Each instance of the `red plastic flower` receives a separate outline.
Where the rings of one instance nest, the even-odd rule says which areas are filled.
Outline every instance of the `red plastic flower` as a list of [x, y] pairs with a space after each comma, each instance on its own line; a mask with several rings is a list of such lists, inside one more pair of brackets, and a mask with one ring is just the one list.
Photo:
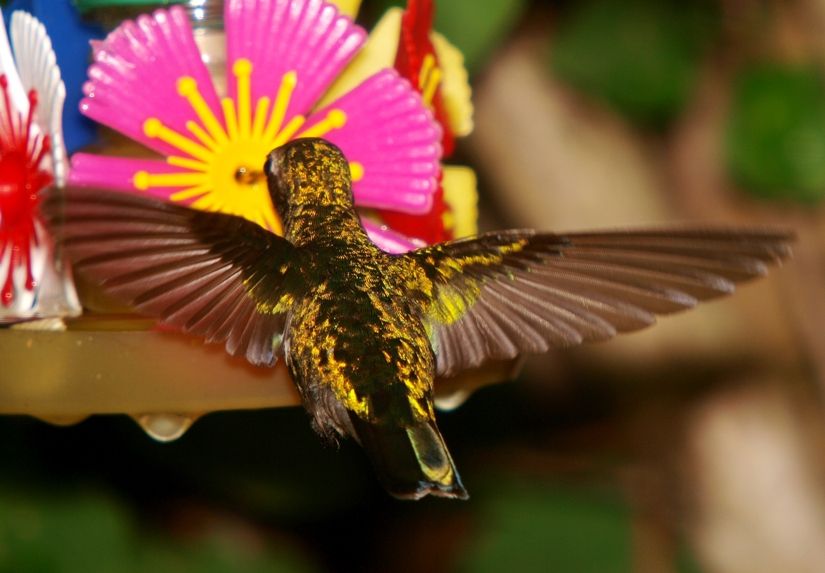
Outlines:
[[32, 268], [33, 250], [39, 243], [36, 226], [40, 191], [52, 182], [52, 177], [43, 167], [44, 158], [50, 149], [49, 136], [33, 135], [33, 120], [37, 105], [37, 94], [34, 89], [28, 92], [29, 110], [25, 117], [12, 108], [7, 75], [1, 74], [0, 81], [3, 108], [0, 117], [0, 262], [0, 269], [4, 269], [0, 291], [0, 304], [8, 308], [15, 300], [15, 276], [22, 271], [25, 277], [22, 284], [26, 290], [32, 291], [36, 285]]
[[[432, 0], [409, 0], [407, 7], [402, 16], [399, 43], [395, 61], [395, 69], [420, 91], [425, 102], [432, 107], [435, 117], [442, 127], [442, 144], [444, 158], [449, 157], [453, 152], [455, 144], [455, 137], [450, 127], [440, 88], [442, 74], [434, 46], [430, 38], [433, 28], [434, 8]], [[444, 216], [448, 209], [445, 203], [442, 181], [439, 176], [439, 185], [433, 197], [433, 204], [430, 212], [424, 215], [414, 215], [386, 210], [380, 210], [381, 217], [390, 227], [408, 236], [417, 238], [431, 244], [455, 238], [453, 232], [444, 225]]]
[[29, 14], [17, 11], [12, 15], [10, 43], [0, 14], [0, 323], [39, 318], [53, 318], [80, 314], [81, 309], [68, 270], [55, 257], [54, 245], [39, 215], [39, 206], [42, 190], [53, 182], [58, 186], [65, 182], [67, 163], [62, 134], [62, 112], [65, 99], [65, 90], [48, 35], [40, 22]]

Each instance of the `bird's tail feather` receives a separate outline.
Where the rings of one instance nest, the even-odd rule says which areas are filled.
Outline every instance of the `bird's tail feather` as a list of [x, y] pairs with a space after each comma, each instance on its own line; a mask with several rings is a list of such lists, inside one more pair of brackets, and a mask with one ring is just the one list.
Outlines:
[[397, 426], [369, 423], [350, 413], [354, 431], [359, 441], [368, 454], [384, 486], [393, 496], [403, 499], [419, 499], [429, 494], [441, 497], [467, 499], [468, 495], [462, 484], [440, 432], [434, 422], [421, 422], [406, 426]]

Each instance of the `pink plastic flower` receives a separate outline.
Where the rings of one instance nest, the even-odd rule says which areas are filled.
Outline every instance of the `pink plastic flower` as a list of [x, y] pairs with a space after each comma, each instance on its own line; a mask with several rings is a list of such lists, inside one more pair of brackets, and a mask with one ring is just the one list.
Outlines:
[[[163, 157], [156, 159], [118, 158], [84, 154], [73, 156], [70, 184], [148, 193], [197, 208], [241, 215], [279, 233], [280, 223], [270, 202], [261, 166], [269, 150], [295, 137], [324, 137], [340, 147], [351, 163], [356, 205], [412, 213], [428, 213], [438, 184], [441, 132], [417, 92], [393, 70], [382, 70], [318, 110], [316, 104], [364, 43], [366, 32], [324, 0], [226, 0], [225, 11], [228, 97], [220, 97], [196, 46], [187, 16], [180, 8], [165, 9], [122, 24], [96, 47], [81, 108], [86, 115], [132, 138]], [[408, 243], [392, 232], [366, 221], [373, 239], [386, 250], [402, 250]]]

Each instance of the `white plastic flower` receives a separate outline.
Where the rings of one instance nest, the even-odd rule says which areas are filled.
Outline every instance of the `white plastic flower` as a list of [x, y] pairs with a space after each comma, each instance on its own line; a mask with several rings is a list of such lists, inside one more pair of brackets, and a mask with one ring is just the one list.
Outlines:
[[63, 185], [67, 175], [67, 163], [62, 131], [62, 113], [65, 96], [65, 90], [50, 39], [40, 21], [25, 12], [15, 12], [12, 17], [11, 36], [13, 51], [6, 33], [5, 24], [0, 16], [0, 323], [37, 318], [55, 317], [80, 314], [80, 306], [68, 274], [62, 267], [38, 211], [42, 191], [52, 183]]

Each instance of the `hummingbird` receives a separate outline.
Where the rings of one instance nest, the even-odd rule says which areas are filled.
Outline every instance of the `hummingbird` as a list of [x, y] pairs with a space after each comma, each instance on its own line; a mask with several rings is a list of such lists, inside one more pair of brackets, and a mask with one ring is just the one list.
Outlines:
[[433, 400], [434, 380], [494, 360], [606, 339], [651, 325], [659, 315], [690, 308], [698, 301], [732, 293], [735, 283], [765, 274], [767, 265], [789, 257], [792, 235], [783, 231], [684, 228], [555, 234], [526, 230], [499, 231], [428, 246], [403, 254], [389, 254], [372, 245], [354, 208], [349, 164], [340, 150], [324, 139], [297, 139], [269, 153], [264, 166], [270, 197], [283, 223], [284, 237], [237, 216], [195, 210], [149, 198], [94, 189], [70, 188], [52, 193], [43, 203], [43, 211], [78, 272], [87, 274], [137, 310], [210, 342], [224, 343], [227, 351], [263, 367], [284, 359], [316, 432], [329, 439], [351, 436], [364, 448], [386, 490], [397, 498], [418, 499], [428, 495], [464, 499], [469, 497], [436, 422]]

